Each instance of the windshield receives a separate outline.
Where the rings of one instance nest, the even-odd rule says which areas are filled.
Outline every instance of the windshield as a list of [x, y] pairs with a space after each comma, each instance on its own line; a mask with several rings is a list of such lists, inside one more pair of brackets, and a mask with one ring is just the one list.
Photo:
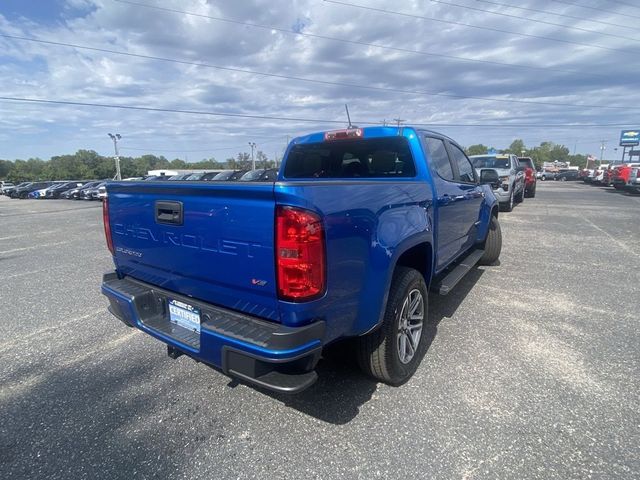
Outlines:
[[204, 174], [202, 173], [194, 173], [185, 178], [185, 180], [189, 180], [191, 181], [196, 180], [200, 180]]
[[471, 160], [473, 164], [476, 169], [485, 168], [506, 169], [510, 168], [510, 162], [508, 157], [484, 156], [480, 157], [472, 157]]
[[251, 181], [258, 180], [260, 177], [264, 172], [264, 170], [261, 169], [257, 170], [250, 171], [244, 174], [239, 180], [242, 181]]
[[219, 173], [213, 177], [213, 180], [228, 180], [235, 173], [232, 169], [228, 171], [224, 171]]

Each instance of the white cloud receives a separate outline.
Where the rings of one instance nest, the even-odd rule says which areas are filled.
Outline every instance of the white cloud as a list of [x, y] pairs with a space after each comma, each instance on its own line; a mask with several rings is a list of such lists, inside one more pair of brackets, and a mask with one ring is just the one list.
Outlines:
[[[588, 105], [639, 105], [637, 89], [637, 53], [623, 53], [379, 13], [312, 0], [277, 2], [263, 0], [214, 2], [166, 0], [155, 5], [267, 26], [257, 28], [111, 1], [68, 0], [60, 13], [65, 21], [43, 21], [24, 14], [14, 18], [0, 12], [0, 33], [108, 49], [338, 83], [447, 94]], [[379, 121], [399, 116], [418, 123], [628, 123], [638, 116], [632, 111], [492, 102], [318, 84], [0, 38], [3, 60], [0, 64], [0, 81], [7, 96], [192, 110], [344, 120], [343, 104], [348, 102], [355, 121]], [[150, 112], [1, 102], [0, 139], [12, 134], [20, 140], [0, 145], [0, 157], [50, 156], [88, 147], [108, 154], [111, 148], [105, 132], [117, 129], [125, 136], [121, 145], [190, 150], [202, 145], [214, 147], [256, 140], [282, 145], [284, 137], [324, 128], [328, 125]], [[634, 31], [616, 29], [588, 21], [577, 23], [550, 16], [521, 12], [523, 19], [503, 18], [433, 3], [416, 1], [397, 4], [366, 2], [381, 8], [524, 33], [590, 43], [637, 52], [637, 42], [562, 29], [525, 20], [537, 18], [632, 36]], [[579, 138], [616, 138], [618, 128], [548, 129], [450, 128], [441, 129], [464, 144], [482, 143], [505, 147], [516, 136], [531, 144], [546, 139], [567, 144]], [[295, 35], [293, 30], [409, 50], [536, 67], [541, 69], [507, 67]], [[552, 10], [607, 21], [625, 22], [624, 17], [555, 6]], [[552, 11], [548, 3], [530, 1], [518, 5]], [[467, 5], [479, 7], [481, 3], [466, 1]]]

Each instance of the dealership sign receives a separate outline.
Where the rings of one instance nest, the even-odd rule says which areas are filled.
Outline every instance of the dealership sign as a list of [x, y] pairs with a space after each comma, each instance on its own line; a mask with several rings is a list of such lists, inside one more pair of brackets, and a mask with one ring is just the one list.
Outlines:
[[640, 145], [640, 128], [635, 130], [625, 130], [621, 131], [620, 146], [636, 146]]

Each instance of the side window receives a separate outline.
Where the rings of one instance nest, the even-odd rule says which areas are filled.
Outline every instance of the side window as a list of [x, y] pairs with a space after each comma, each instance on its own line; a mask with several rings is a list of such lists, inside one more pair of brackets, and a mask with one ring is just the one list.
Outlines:
[[445, 180], [454, 181], [454, 174], [445, 146], [444, 142], [440, 139], [430, 137], [426, 137], [425, 139], [429, 153], [430, 159], [439, 176]]
[[450, 144], [451, 150], [453, 156], [453, 160], [457, 165], [459, 173], [459, 180], [464, 183], [475, 183], [476, 181], [474, 169], [471, 163], [467, 157], [462, 150], [455, 145]]

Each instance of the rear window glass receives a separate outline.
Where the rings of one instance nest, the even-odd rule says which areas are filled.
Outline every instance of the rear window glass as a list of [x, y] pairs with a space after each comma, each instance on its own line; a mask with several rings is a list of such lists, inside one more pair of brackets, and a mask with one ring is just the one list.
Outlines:
[[360, 139], [297, 145], [293, 146], [286, 161], [284, 174], [285, 178], [376, 178], [399, 177], [414, 177], [416, 173], [415, 165], [407, 141], [404, 137], [388, 137], [382, 138]]
[[534, 165], [532, 160], [528, 158], [518, 158], [520, 165], [525, 166], [530, 168], [535, 169]]
[[511, 168], [510, 166], [509, 157], [483, 156], [485, 157], [475, 157], [471, 158], [474, 167], [478, 169], [483, 168], [491, 168], [506, 169]]

